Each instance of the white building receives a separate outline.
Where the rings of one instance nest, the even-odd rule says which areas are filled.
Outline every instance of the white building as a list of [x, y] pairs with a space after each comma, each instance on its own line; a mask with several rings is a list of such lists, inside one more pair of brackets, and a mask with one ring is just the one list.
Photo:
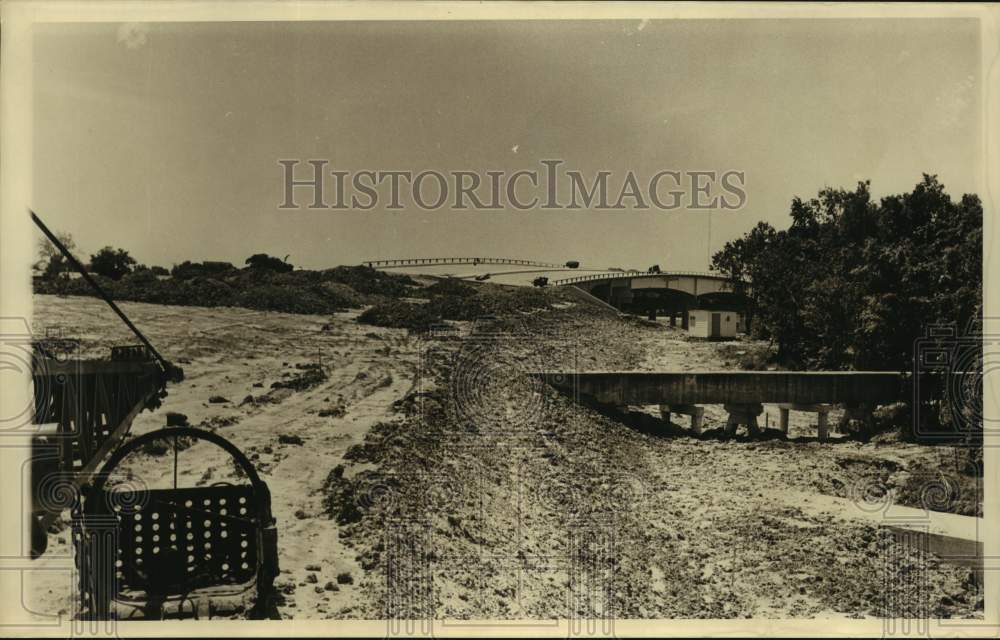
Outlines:
[[688, 327], [689, 335], [696, 337], [721, 339], [734, 338], [741, 323], [739, 314], [734, 311], [721, 311], [696, 309], [688, 311]]

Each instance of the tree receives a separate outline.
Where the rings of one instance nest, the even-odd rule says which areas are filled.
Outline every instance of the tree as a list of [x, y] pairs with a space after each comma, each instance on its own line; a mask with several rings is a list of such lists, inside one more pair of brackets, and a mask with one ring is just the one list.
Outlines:
[[723, 248], [713, 256], [711, 265], [712, 269], [728, 276], [734, 293], [746, 297], [750, 304], [746, 311], [749, 326], [757, 327], [753, 319], [760, 305], [761, 294], [771, 292], [767, 287], [749, 286], [750, 282], [763, 282], [779, 271], [770, 264], [779, 259], [781, 238], [773, 227], [765, 222], [760, 222], [743, 237], [726, 243]]
[[[70, 265], [57, 247], [47, 238], [43, 237], [38, 240], [37, 251], [38, 258], [32, 267], [34, 271], [43, 272], [44, 277], [48, 278], [56, 276], [71, 269]], [[57, 239], [72, 253], [76, 248], [75, 241], [69, 233], [55, 233]]]
[[532, 282], [533, 286], [538, 287], [543, 287], [547, 286], [548, 282], [548, 278], [543, 276], [535, 278]]
[[115, 280], [119, 280], [125, 275], [131, 273], [136, 262], [125, 250], [121, 249], [116, 250], [109, 246], [105, 246], [96, 254], [92, 255], [90, 259], [90, 270], [99, 275]]
[[736, 292], [748, 291], [756, 318], [755, 331], [778, 345], [778, 356], [786, 366], [829, 369], [869, 369], [910, 370], [915, 342], [930, 324], [954, 323], [960, 330], [980, 316], [982, 301], [982, 206], [977, 195], [966, 195], [955, 203], [935, 176], [925, 175], [911, 192], [872, 200], [869, 182], [860, 182], [854, 190], [824, 189], [813, 200], [793, 199], [790, 210], [791, 226], [781, 232], [762, 222], [742, 237], [728, 243], [713, 258], [713, 267], [731, 278]]
[[283, 260], [262, 253], [260, 254], [255, 254], [246, 259], [245, 263], [252, 269], [269, 270], [281, 273], [289, 272], [294, 269], [293, 265], [288, 263]]

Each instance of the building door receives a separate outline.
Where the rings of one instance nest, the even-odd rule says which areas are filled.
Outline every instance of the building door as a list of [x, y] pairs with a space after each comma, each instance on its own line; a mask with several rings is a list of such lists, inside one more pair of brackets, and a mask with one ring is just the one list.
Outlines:
[[710, 337], [721, 337], [721, 313], [712, 313], [711, 320], [711, 330]]

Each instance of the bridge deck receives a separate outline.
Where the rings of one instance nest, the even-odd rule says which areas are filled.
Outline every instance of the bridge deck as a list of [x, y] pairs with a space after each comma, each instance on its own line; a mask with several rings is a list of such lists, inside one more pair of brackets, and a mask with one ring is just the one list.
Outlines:
[[599, 402], [616, 405], [691, 404], [747, 404], [770, 403], [818, 404], [826, 403], [884, 404], [911, 398], [908, 375], [889, 371], [803, 372], [770, 371], [758, 372], [701, 372], [540, 372], [532, 374], [561, 390], [575, 395], [588, 396]]

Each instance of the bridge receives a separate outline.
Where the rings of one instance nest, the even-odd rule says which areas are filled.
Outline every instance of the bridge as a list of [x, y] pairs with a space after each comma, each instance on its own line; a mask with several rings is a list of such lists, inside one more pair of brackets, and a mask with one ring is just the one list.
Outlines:
[[749, 301], [747, 297], [734, 291], [731, 280], [723, 274], [716, 272], [682, 271], [668, 271], [656, 273], [633, 271], [624, 271], [581, 275], [553, 280], [549, 284], [575, 286], [621, 310], [650, 313], [661, 312], [669, 314], [673, 324], [676, 315], [680, 314], [683, 328], [687, 328], [688, 310], [696, 308], [708, 308], [741, 311], [747, 308]]
[[827, 438], [826, 421], [832, 404], [844, 404], [847, 408], [843, 422], [854, 419], [870, 424], [872, 409], [878, 405], [913, 399], [909, 375], [888, 371], [803, 372], [770, 371], [758, 372], [696, 372], [538, 372], [531, 374], [576, 399], [585, 398], [611, 406], [659, 405], [666, 418], [672, 412], [691, 415], [693, 431], [698, 432], [703, 411], [702, 404], [722, 404], [729, 413], [726, 429], [733, 434], [739, 425], [746, 425], [752, 433], [758, 430], [756, 419], [763, 411], [763, 403], [777, 404], [781, 410], [782, 428], [787, 434], [788, 412], [792, 410], [811, 412], [819, 415], [819, 438]]
[[[676, 324], [676, 317], [680, 316], [683, 328], [688, 328], [688, 310], [699, 308], [742, 312], [749, 307], [749, 300], [745, 295], [735, 292], [731, 280], [722, 273], [709, 271], [668, 271], [652, 272], [635, 270], [582, 268], [577, 264], [572, 269], [565, 264], [519, 259], [492, 257], [431, 257], [370, 260], [361, 264], [375, 269], [425, 268], [453, 265], [498, 265], [510, 267], [530, 267], [522, 270], [505, 269], [489, 272], [483, 270], [460, 274], [449, 273], [445, 275], [467, 279], [482, 277], [498, 283], [530, 286], [536, 276], [546, 276], [550, 286], [573, 286], [619, 310], [645, 314], [656, 313], [668, 313], [672, 324]], [[575, 272], [571, 277], [567, 271]]]
[[559, 264], [528, 260], [504, 258], [474, 257], [460, 257], [456, 258], [411, 258], [376, 260], [365, 261], [362, 265], [377, 269], [401, 267], [418, 267], [442, 265], [470, 265], [487, 264], [529, 266], [560, 269], [566, 266], [563, 264]]

